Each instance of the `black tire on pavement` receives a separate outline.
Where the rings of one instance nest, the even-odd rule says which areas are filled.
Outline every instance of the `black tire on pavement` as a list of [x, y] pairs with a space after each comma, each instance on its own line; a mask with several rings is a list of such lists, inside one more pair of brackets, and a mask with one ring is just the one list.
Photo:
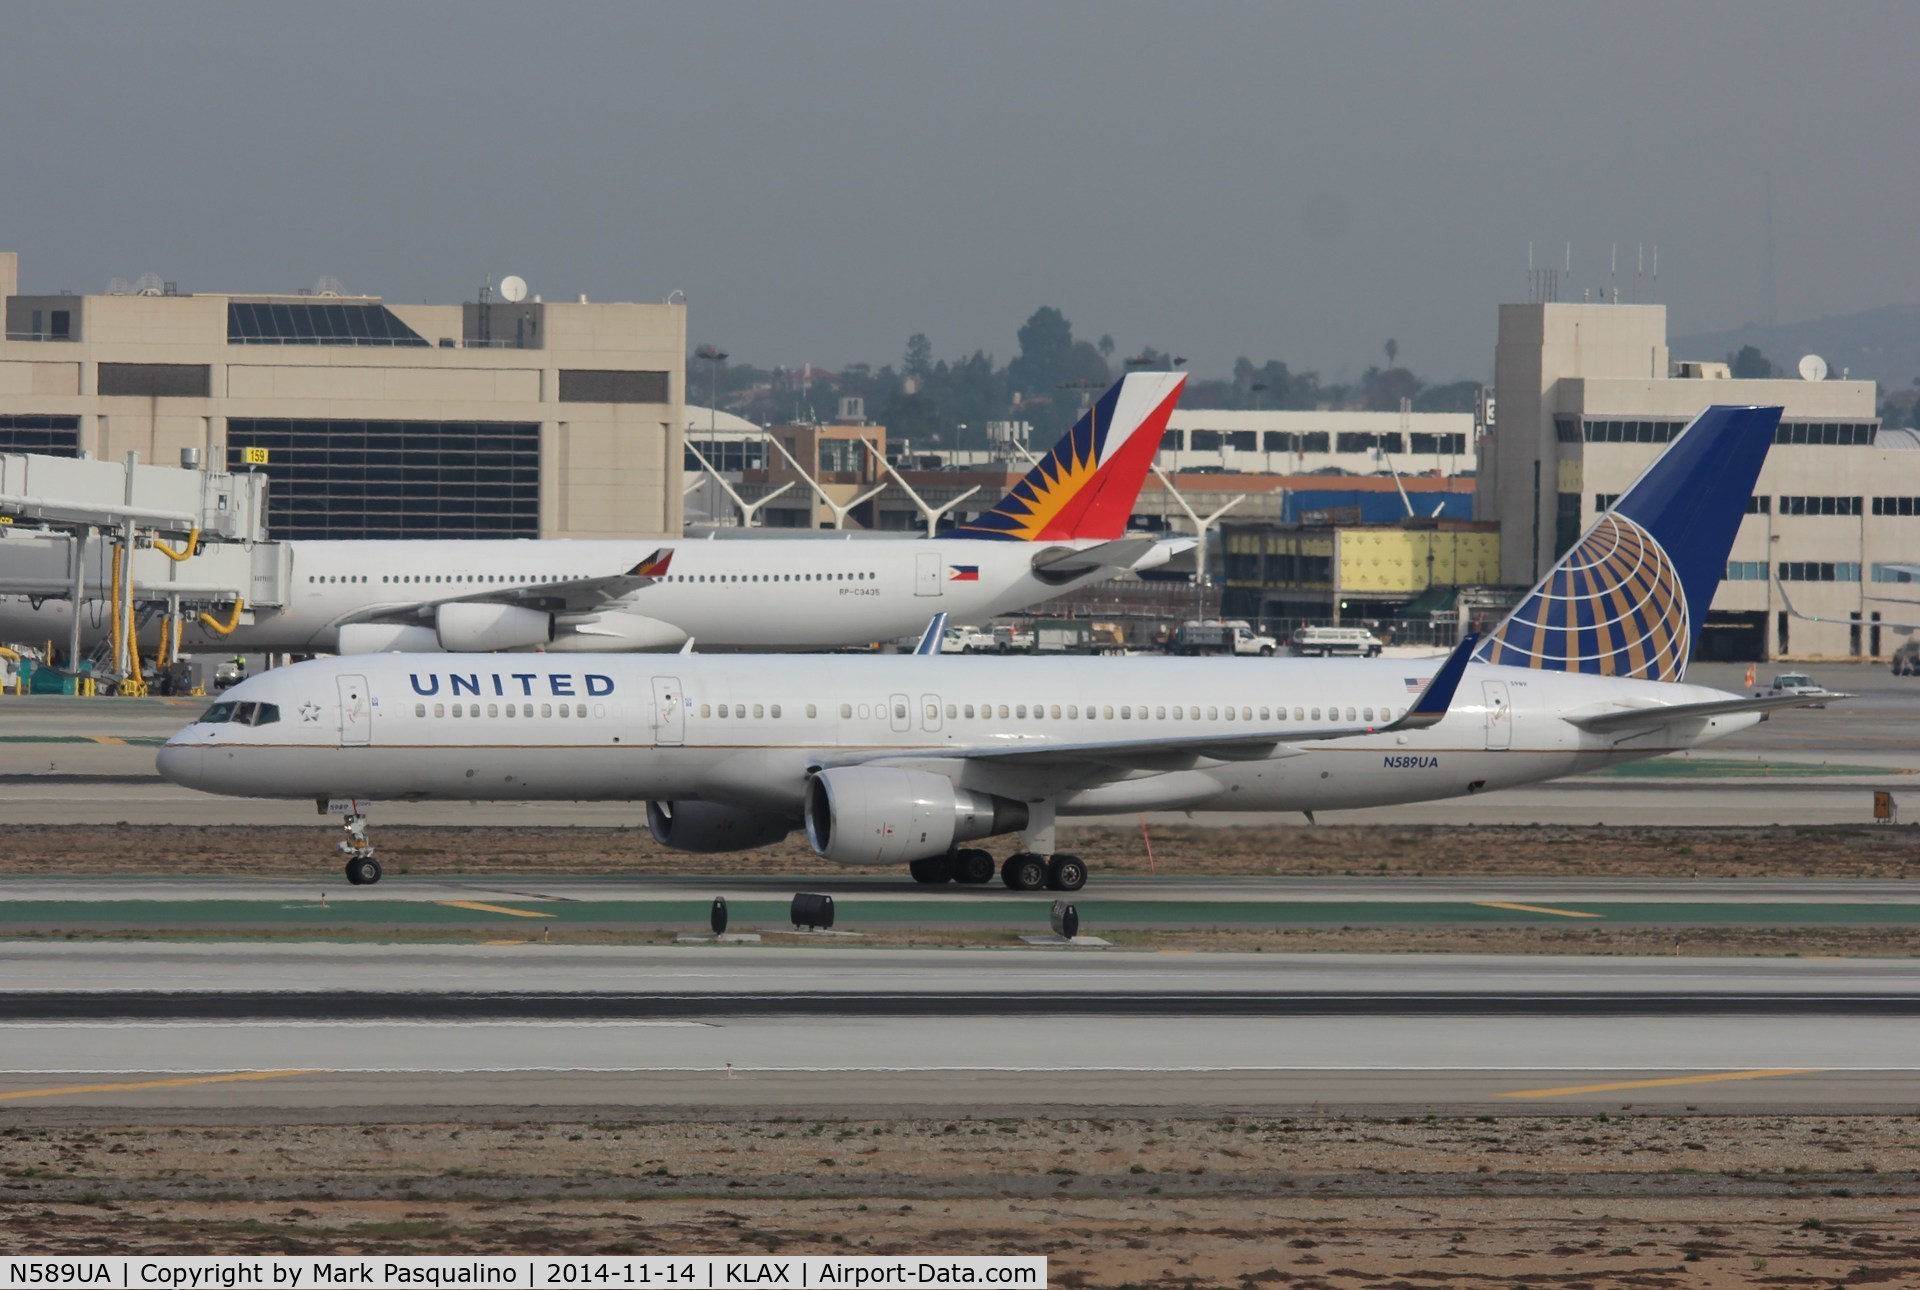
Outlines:
[[1047, 885], [1050, 889], [1060, 891], [1077, 891], [1084, 887], [1087, 877], [1087, 868], [1079, 857], [1069, 854], [1055, 854], [1047, 864]]
[[1045, 860], [1041, 857], [1027, 853], [1018, 853], [1009, 857], [1001, 866], [1001, 877], [1005, 886], [1015, 891], [1033, 891], [1042, 889], [1046, 885], [1048, 869]]

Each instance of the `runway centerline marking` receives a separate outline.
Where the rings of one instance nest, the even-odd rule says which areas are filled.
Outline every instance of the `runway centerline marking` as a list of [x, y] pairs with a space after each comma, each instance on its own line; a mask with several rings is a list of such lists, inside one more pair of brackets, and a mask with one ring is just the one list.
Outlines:
[[1717, 1082], [1751, 1080], [1824, 1072], [1826, 1068], [1787, 1068], [1714, 1073], [1625, 1081], [1578, 1086], [1503, 1092], [1497, 1096], [1511, 1098], [1543, 1098]]
[[233, 1082], [256, 1081], [328, 1073], [325, 1068], [254, 1071], [134, 1082], [103, 1083], [0, 1092], [0, 1101], [87, 1094], [123, 1092], [150, 1089]]
[[528, 918], [549, 918], [553, 916], [550, 912], [531, 911], [480, 902], [460, 900], [443, 900], [434, 903], [442, 906]]
[[1482, 907], [1543, 914], [1574, 918], [1604, 918], [1603, 914], [1518, 903], [1494, 901], [1480, 901], [1475, 903]]

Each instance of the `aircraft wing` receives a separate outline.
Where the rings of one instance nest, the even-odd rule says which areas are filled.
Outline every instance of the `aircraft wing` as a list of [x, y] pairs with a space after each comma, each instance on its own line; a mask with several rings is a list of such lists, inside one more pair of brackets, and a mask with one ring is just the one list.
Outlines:
[[1012, 741], [967, 747], [943, 747], [912, 750], [869, 750], [846, 758], [824, 758], [815, 764], [822, 767], [884, 761], [939, 759], [1035, 766], [1101, 766], [1124, 770], [1154, 770], [1183, 768], [1202, 758], [1220, 761], [1252, 761], [1300, 754], [1293, 744], [1428, 728], [1445, 717], [1479, 636], [1469, 633], [1430, 681], [1404, 716], [1387, 724], [1250, 729], [1243, 732], [1218, 729], [1195, 735], [1133, 740], [1097, 740], [1072, 743]]
[[1681, 704], [1641, 706], [1563, 717], [1567, 722], [1582, 729], [1599, 733], [1655, 729], [1679, 721], [1706, 719], [1710, 717], [1804, 706], [1821, 706], [1835, 699], [1849, 698], [1854, 696], [1837, 692], [1812, 695], [1788, 695], [1720, 700]]
[[521, 606], [566, 615], [592, 613], [658, 581], [671, 563], [671, 549], [654, 552], [625, 573], [520, 586], [506, 586], [408, 603], [372, 606], [340, 618], [339, 625], [360, 622], [407, 622], [431, 620], [437, 605], [452, 603], [486, 603]]
[[[1829, 617], [1799, 612], [1787, 595], [1784, 585], [1775, 581], [1788, 615], [1805, 621], [1848, 624], [1866, 627], [1884, 627], [1900, 629], [1920, 628], [1920, 621], [1905, 621], [1886, 619], [1868, 619], [1857, 617]], [[1883, 597], [1868, 597], [1873, 599], [1920, 609], [1920, 603]], [[1920, 566], [1890, 565], [1887, 568], [1920, 575]]]

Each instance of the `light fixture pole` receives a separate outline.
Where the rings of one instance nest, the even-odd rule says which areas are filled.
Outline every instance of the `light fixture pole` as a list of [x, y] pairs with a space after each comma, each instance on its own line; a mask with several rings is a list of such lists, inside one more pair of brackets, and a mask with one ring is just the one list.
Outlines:
[[709, 450], [713, 450], [717, 437], [717, 382], [720, 367], [729, 356], [727, 352], [711, 344], [703, 344], [696, 349], [696, 359], [707, 363], [711, 372], [710, 387], [710, 417]]

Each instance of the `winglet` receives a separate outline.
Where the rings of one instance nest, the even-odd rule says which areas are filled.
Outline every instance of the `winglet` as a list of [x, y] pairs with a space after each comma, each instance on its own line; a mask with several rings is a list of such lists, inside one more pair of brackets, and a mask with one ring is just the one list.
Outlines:
[[1460, 643], [1421, 693], [1405, 715], [1382, 729], [1389, 731], [1424, 729], [1439, 723], [1447, 713], [1479, 637], [1478, 633], [1469, 633]]
[[941, 651], [941, 646], [948, 619], [947, 612], [934, 614], [914, 651], [914, 655], [938, 655]]
[[672, 548], [660, 548], [641, 560], [628, 572], [628, 576], [655, 578], [663, 576], [668, 572], [674, 552]]

